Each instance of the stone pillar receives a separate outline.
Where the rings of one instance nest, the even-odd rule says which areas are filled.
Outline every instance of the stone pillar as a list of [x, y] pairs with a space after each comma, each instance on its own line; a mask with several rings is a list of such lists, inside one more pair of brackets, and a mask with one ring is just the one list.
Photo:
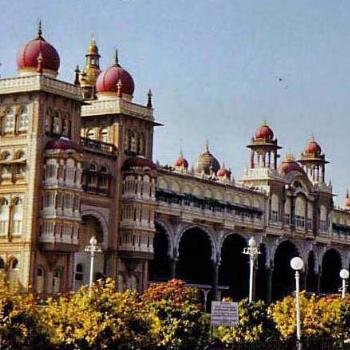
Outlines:
[[267, 303], [271, 303], [272, 299], [272, 289], [273, 271], [273, 266], [270, 266], [267, 270]]
[[176, 267], [178, 259], [179, 258], [171, 258], [170, 262], [171, 264], [171, 279], [177, 278], [176, 277]]
[[220, 262], [216, 261], [214, 261], [213, 264], [213, 299], [216, 301], [220, 300], [219, 299], [218, 289], [219, 275], [219, 270]]
[[321, 284], [322, 272], [320, 267], [317, 275], [317, 294], [320, 294], [321, 292]]

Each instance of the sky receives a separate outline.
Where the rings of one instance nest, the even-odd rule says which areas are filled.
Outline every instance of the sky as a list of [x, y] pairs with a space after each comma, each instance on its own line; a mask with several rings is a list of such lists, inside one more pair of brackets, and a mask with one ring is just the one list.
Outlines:
[[246, 147], [258, 126], [265, 120], [270, 124], [282, 147], [281, 158], [291, 152], [298, 158], [312, 134], [320, 144], [330, 163], [327, 167], [326, 178], [332, 181], [336, 203], [343, 203], [346, 189], [350, 187], [350, 145], [348, 139], [350, 128], [350, 1], [346, 0], [211, 0], [109, 0], [11, 1], [0, 0], [0, 76], [5, 77], [16, 75], [16, 55], [19, 47], [35, 36], [37, 21], [41, 17], [45, 39], [55, 46], [61, 57], [60, 79], [72, 81], [75, 65], [84, 63], [84, 55], [93, 32], [102, 56], [101, 65], [104, 69], [112, 63], [115, 49], [119, 50], [119, 61], [132, 75], [136, 84], [134, 102], [146, 103], [147, 89], [152, 88], [156, 120], [165, 125], [156, 129], [154, 144], [154, 158], [164, 164], [173, 164], [181, 148], [192, 165], [208, 140], [211, 152], [231, 169], [235, 178], [240, 180], [249, 158]]

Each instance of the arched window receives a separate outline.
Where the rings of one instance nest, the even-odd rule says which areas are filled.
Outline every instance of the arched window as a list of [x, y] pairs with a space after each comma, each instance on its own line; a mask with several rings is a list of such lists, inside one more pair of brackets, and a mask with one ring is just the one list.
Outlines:
[[130, 143], [130, 151], [134, 153], [137, 153], [137, 140], [136, 133], [132, 132], [131, 134]]
[[18, 130], [19, 132], [23, 132], [27, 131], [28, 127], [28, 121], [29, 117], [28, 108], [27, 106], [24, 106], [22, 109], [18, 118]]
[[124, 276], [120, 271], [117, 275], [117, 289], [120, 293], [121, 292], [125, 291], [125, 278]]
[[100, 141], [105, 142], [107, 143], [108, 141], [108, 128], [102, 128], [100, 132]]
[[83, 272], [84, 274], [83, 264], [80, 263], [76, 265], [75, 276], [75, 280], [78, 281], [83, 281]]
[[58, 166], [57, 165], [57, 161], [54, 159], [49, 159], [46, 164], [45, 167], [45, 179], [56, 179], [57, 177], [57, 170]]
[[0, 270], [4, 270], [5, 268], [5, 264], [4, 260], [0, 257]]
[[96, 187], [97, 185], [97, 166], [94, 164], [90, 164], [88, 173], [87, 178], [87, 185], [91, 187]]
[[299, 195], [296, 199], [295, 206], [295, 223], [297, 227], [301, 227], [301, 228], [305, 227], [305, 214], [306, 204], [304, 198], [300, 196]]
[[17, 259], [16, 258], [12, 258], [9, 263], [9, 276], [8, 274], [9, 279], [9, 283], [11, 288], [16, 287], [18, 282], [18, 276], [19, 264]]
[[9, 208], [7, 199], [3, 198], [1, 202], [0, 209], [0, 234], [7, 234], [9, 215]]
[[87, 131], [87, 135], [86, 135], [88, 139], [93, 139], [91, 140], [95, 139], [95, 133], [94, 129], [88, 129]]
[[17, 198], [14, 203], [12, 217], [12, 233], [15, 234], [21, 234], [22, 232], [23, 209], [23, 204], [22, 199], [18, 198]]
[[64, 208], [67, 209], [72, 209], [73, 203], [73, 196], [70, 194], [66, 193], [64, 196]]
[[270, 221], [273, 222], [278, 222], [279, 220], [279, 199], [277, 195], [276, 194], [272, 194], [271, 200], [271, 204]]
[[24, 152], [23, 151], [19, 151], [16, 155], [16, 160], [22, 161], [16, 164], [16, 175], [24, 175], [26, 171], [26, 156]]
[[53, 114], [53, 123], [52, 127], [53, 127], [52, 133], [56, 135], [60, 135], [61, 133], [61, 121], [59, 113], [56, 111], [54, 111]]
[[138, 280], [137, 278], [133, 273], [130, 277], [130, 289], [137, 291], [138, 289]]
[[15, 123], [15, 112], [13, 107], [12, 107], [8, 109], [3, 119], [3, 132], [6, 133], [14, 133]]
[[43, 269], [39, 267], [36, 272], [36, 283], [35, 288], [36, 292], [40, 294], [44, 293], [45, 287], [45, 273]]
[[53, 274], [52, 285], [52, 292], [55, 294], [59, 293], [61, 289], [61, 285], [62, 271], [61, 269], [56, 269]]
[[141, 133], [139, 137], [138, 148], [138, 154], [143, 155], [145, 154], [145, 137], [143, 133]]
[[66, 163], [66, 182], [70, 183], [74, 183], [75, 177], [75, 163], [73, 159], [68, 159]]

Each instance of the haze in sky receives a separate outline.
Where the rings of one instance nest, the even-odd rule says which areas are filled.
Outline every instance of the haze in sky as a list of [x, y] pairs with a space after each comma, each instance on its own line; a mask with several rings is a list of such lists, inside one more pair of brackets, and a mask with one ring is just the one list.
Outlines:
[[95, 34], [102, 58], [102, 69], [111, 64], [114, 56], [114, 50], [118, 47], [120, 63], [133, 75], [136, 87], [134, 101], [145, 104], [147, 89], [153, 90], [156, 119], [166, 126], [156, 128], [154, 158], [164, 164], [175, 162], [181, 146], [186, 157], [192, 164], [203, 149], [207, 138], [213, 154], [231, 168], [236, 179], [240, 179], [248, 162], [248, 151], [245, 147], [262, 121], [266, 119], [283, 147], [281, 158], [291, 151], [297, 158], [313, 134], [330, 162], [326, 169], [327, 181], [331, 179], [335, 193], [339, 194], [335, 201], [343, 204], [346, 188], [350, 187], [349, 137], [350, 129], [350, 2], [334, 0], [283, 0], [239, 0], [214, 1], [196, 0], [139, 0], [9, 1], [1, 0], [0, 25], [1, 34], [0, 47], [1, 77], [16, 75], [16, 54], [21, 45], [35, 36], [38, 17], [42, 18], [44, 37], [58, 49], [61, 58], [60, 79], [72, 81], [75, 64], [84, 64], [84, 56], [91, 34]]

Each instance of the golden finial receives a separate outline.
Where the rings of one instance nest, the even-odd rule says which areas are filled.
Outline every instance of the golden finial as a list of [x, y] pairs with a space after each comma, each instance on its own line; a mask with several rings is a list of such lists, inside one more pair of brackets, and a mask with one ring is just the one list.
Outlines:
[[268, 126], [267, 120], [268, 119], [264, 118], [262, 124], [262, 126]]
[[205, 150], [208, 154], [209, 152], [209, 143], [208, 139], [206, 139]]
[[289, 152], [289, 153], [286, 154], [285, 160], [289, 162], [294, 162], [295, 160], [295, 158], [293, 154]]

